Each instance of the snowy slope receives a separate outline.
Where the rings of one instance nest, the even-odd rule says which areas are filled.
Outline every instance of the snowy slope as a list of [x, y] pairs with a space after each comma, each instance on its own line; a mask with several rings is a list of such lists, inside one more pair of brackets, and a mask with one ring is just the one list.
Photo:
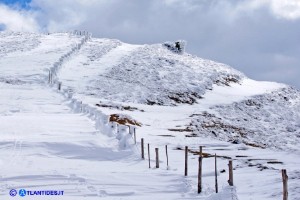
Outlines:
[[40, 42], [39, 40], [40, 40], [41, 35], [33, 33], [27, 33], [9, 32], [0, 32], [0, 56], [2, 57], [8, 54], [15, 52], [23, 52], [28, 51], [38, 46]]
[[[175, 198], [179, 195], [174, 192], [182, 190], [182, 178], [174, 173], [161, 178], [161, 171], [150, 172], [136, 156], [132, 156], [134, 151], [126, 150], [119, 150], [118, 140], [113, 137], [108, 137], [96, 129], [94, 121], [90, 120], [87, 116], [80, 113], [74, 113], [69, 106], [71, 102], [66, 100], [64, 96], [44, 86], [30, 85], [21, 85], [1, 84], [1, 114], [0, 118], [1, 124], [1, 158], [0, 162], [1, 176], [0, 196], [9, 199], [9, 189], [54, 190], [62, 190], [66, 193], [64, 199], [81, 199], [85, 197], [100, 197], [111, 199], [122, 197], [133, 198], [147, 198], [149, 193], [159, 197], [163, 196]], [[175, 179], [179, 180], [173, 184], [172, 188], [161, 191], [161, 185], [168, 185]], [[39, 197], [24, 197], [30, 199], [36, 199]]]
[[[53, 199], [76, 199], [101, 197], [107, 199], [118, 199], [122, 198], [131, 199], [149, 199], [154, 197], [177, 198], [181, 196], [181, 192], [186, 188], [183, 178], [177, 174], [163, 170], [148, 170], [147, 165], [136, 156], [136, 147], [132, 145], [133, 141], [130, 136], [126, 150], [122, 144], [123, 137], [117, 139], [117, 136], [127, 136], [121, 129], [116, 133], [114, 129], [110, 129], [110, 124], [105, 124], [106, 118], [97, 118], [102, 114], [89, 109], [87, 105], [82, 104], [80, 109], [76, 107], [75, 99], [71, 98], [71, 94], [66, 91], [58, 91], [53, 84], [53, 88], [46, 85], [47, 77], [43, 76], [46, 67], [57, 66], [57, 63], [61, 63], [60, 58], [72, 50], [80, 41], [81, 37], [68, 34], [53, 34], [41, 36], [40, 44], [29, 51], [36, 57], [30, 61], [27, 53], [13, 52], [8, 56], [1, 58], [1, 72], [6, 73], [0, 86], [0, 104], [1, 152], [0, 161], [1, 175], [0, 194], [1, 198], [10, 198], [9, 193], [11, 189], [44, 190], [55, 190], [64, 191], [65, 195]], [[37, 74], [36, 79], [28, 81], [30, 70]], [[44, 196], [28, 196], [27, 199], [44, 199]], [[6, 71], [13, 63], [17, 64], [14, 70]], [[18, 65], [26, 58], [29, 65]], [[39, 66], [40, 63], [49, 63], [45, 66]], [[123, 127], [126, 132], [128, 127]], [[41, 54], [38, 58], [37, 54]]]
[[[235, 102], [229, 105], [218, 105], [211, 108], [211, 111], [199, 113], [198, 115], [194, 114], [194, 119], [192, 122], [192, 127], [200, 134], [210, 135], [220, 139], [237, 143], [254, 144], [262, 148], [274, 148], [282, 150], [295, 151], [300, 154], [299, 142], [300, 134], [300, 94], [299, 90], [290, 87], [286, 87], [267, 94], [258, 95], [239, 102]], [[209, 112], [218, 114], [210, 114]]]
[[[80, 50], [78, 57], [66, 65], [59, 75], [59, 79], [66, 83], [71, 88], [77, 86], [76, 89], [79, 93], [98, 96], [97, 97], [115, 101], [141, 103], [151, 105], [155, 104], [162, 105], [174, 105], [180, 103], [194, 104], [208, 89], [211, 89], [213, 84], [228, 84], [231, 82], [237, 82], [243, 78], [243, 74], [223, 64], [201, 59], [187, 54], [180, 55], [172, 52], [160, 44], [154, 45], [131, 45], [118, 42], [118, 46], [115, 45], [117, 41], [106, 39], [102, 41], [97, 39], [92, 39], [85, 47]], [[110, 51], [103, 57], [99, 56], [99, 49], [105, 53], [110, 48], [117, 48]], [[73, 82], [70, 82], [70, 74], [73, 75]], [[86, 81], [85, 85], [82, 84], [82, 77]], [[90, 72], [93, 77], [87, 77]], [[78, 77], [74, 77], [75, 73]]]
[[[0, 140], [1, 155], [0, 160], [0, 195], [9, 199], [9, 190], [13, 188], [43, 190], [51, 189], [65, 191], [64, 199], [94, 199], [98, 197], [109, 199], [244, 199], [282, 199], [282, 186], [280, 169], [285, 168], [289, 171], [289, 199], [299, 199], [299, 139], [299, 109], [300, 95], [299, 91], [283, 84], [254, 81], [229, 66], [186, 54], [176, 54], [160, 44], [150, 45], [133, 45], [110, 39], [89, 38], [74, 33], [57, 33], [48, 35], [23, 33], [0, 33], [1, 54], [0, 63]], [[200, 145], [204, 146], [204, 153], [208, 155], [218, 154], [218, 168], [219, 194], [214, 194], [214, 159], [209, 156], [203, 159], [203, 193], [197, 194], [198, 149]], [[141, 123], [141, 127], [136, 127], [137, 139], [136, 146], [127, 126], [107, 122], [112, 114], [124, 115]], [[146, 161], [140, 159], [140, 141], [142, 137], [150, 145], [151, 170]], [[188, 145], [191, 150], [189, 157], [189, 177], [183, 177], [184, 146]], [[228, 176], [227, 164], [230, 157], [234, 163], [234, 179], [235, 187], [229, 187], [227, 182]], [[159, 147], [160, 157], [160, 169], [154, 169], [154, 147]], [[169, 159], [169, 167], [166, 166], [165, 145], [168, 145]], [[53, 77], [53, 84], [47, 85], [49, 69]], [[62, 83], [62, 89], [58, 91], [58, 83]]]
[[[49, 73], [49, 69], [53, 66], [55, 62], [59, 60], [61, 56], [65, 54], [78, 44], [80, 43], [81, 37], [76, 36], [63, 33], [53, 34], [49, 35], [45, 35], [6, 33], [7, 34], [2, 34], [1, 43], [4, 54], [3, 53], [0, 60], [1, 72], [0, 77], [0, 81], [19, 82], [45, 82]], [[8, 48], [8, 50], [4, 49]]]

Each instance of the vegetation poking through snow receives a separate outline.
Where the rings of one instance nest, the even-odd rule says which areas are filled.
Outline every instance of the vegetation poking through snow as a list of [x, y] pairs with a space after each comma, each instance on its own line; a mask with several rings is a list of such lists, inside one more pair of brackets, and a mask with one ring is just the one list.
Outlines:
[[107, 69], [105, 73], [98, 77], [98, 80], [93, 83], [94, 85], [93, 89], [98, 96], [110, 100], [115, 100], [125, 102], [141, 103], [151, 105], [167, 105], [190, 104], [195, 104], [208, 90], [212, 89], [213, 85], [215, 84], [228, 86], [231, 82], [239, 82], [244, 76], [243, 74], [226, 65], [207, 60], [202, 59], [185, 53], [181, 54], [175, 54], [160, 45], [145, 45], [139, 47], [129, 54], [125, 56], [115, 65]]
[[111, 115], [110, 116], [109, 121], [112, 122], [117, 122], [118, 124], [127, 125], [131, 125], [139, 126], [143, 125], [139, 122], [135, 120], [131, 117], [129, 115], [121, 114], [113, 114]]
[[[244, 143], [251, 146], [263, 148], [268, 147], [279, 149], [284, 149], [288, 148], [292, 150], [298, 150], [296, 144], [300, 142], [300, 91], [291, 87], [287, 87], [273, 92], [271, 93], [252, 97], [243, 101], [234, 103], [229, 105], [219, 105], [211, 108], [215, 114], [204, 112], [198, 115], [193, 115], [191, 126], [196, 133], [215, 137], [221, 140], [229, 141], [233, 143]], [[292, 107], [294, 112], [290, 112]]]
[[100, 102], [94, 105], [97, 105], [95, 106], [106, 108], [113, 109], [122, 110], [133, 111], [137, 111], [144, 112], [144, 110], [136, 108], [136, 107], [125, 105], [123, 105], [111, 102], [109, 103], [104, 103]]

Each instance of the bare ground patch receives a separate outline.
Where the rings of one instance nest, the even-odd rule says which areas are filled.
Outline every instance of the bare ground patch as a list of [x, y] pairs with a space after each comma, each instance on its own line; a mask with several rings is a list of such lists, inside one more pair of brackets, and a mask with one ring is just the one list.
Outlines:
[[114, 114], [110, 115], [109, 121], [112, 122], [117, 122], [118, 124], [127, 125], [132, 125], [139, 126], [143, 125], [139, 122], [131, 118], [130, 116], [121, 114]]

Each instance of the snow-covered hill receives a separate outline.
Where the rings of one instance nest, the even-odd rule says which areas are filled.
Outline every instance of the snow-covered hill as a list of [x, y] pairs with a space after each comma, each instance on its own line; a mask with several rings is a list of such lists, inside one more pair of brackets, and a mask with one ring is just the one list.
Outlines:
[[[87, 45], [81, 49], [77, 58], [67, 64], [67, 67], [63, 68], [59, 76], [62, 81], [66, 81], [66, 83], [70, 88], [77, 87], [76, 90], [88, 95], [94, 95], [109, 100], [127, 102], [141, 103], [151, 105], [174, 105], [180, 103], [194, 104], [201, 98], [206, 91], [211, 89], [214, 84], [227, 85], [233, 82], [239, 82], [244, 76], [243, 74], [226, 65], [203, 59], [187, 54], [178, 54], [169, 50], [161, 44], [151, 45], [133, 45], [125, 44], [115, 40], [101, 39], [94, 39], [87, 42]], [[83, 78], [87, 82], [82, 86]]]
[[[237, 199], [281, 199], [282, 186], [280, 169], [286, 168], [289, 176], [289, 199], [300, 199], [299, 181], [300, 131], [300, 91], [283, 84], [250, 80], [242, 73], [226, 65], [194, 56], [187, 53], [175, 53], [162, 44], [146, 45], [133, 45], [110, 39], [92, 38], [85, 32], [43, 34], [0, 32], [0, 187], [0, 195], [8, 199], [10, 189], [55, 190], [65, 190], [64, 199], [92, 199], [99, 197], [110, 199]], [[203, 159], [203, 192], [197, 195], [198, 150], [200, 146], [204, 146], [204, 153], [209, 156]], [[146, 161], [140, 159], [140, 142], [142, 137], [150, 146], [151, 170]], [[218, 164], [219, 194], [214, 194], [214, 159], [208, 155], [219, 154]], [[234, 179], [235, 187], [229, 187], [227, 181], [227, 168], [228, 158], [234, 161]], [[189, 177], [183, 177], [184, 164], [184, 154], [183, 150], [185, 145], [189, 146]], [[160, 148], [160, 170], [154, 167], [154, 147]], [[165, 145], [169, 146], [169, 167], [166, 166]], [[134, 133], [132, 128], [136, 128], [137, 145], [128, 132]], [[119, 121], [119, 125], [108, 121]], [[37, 199], [36, 195], [28, 198]], [[116, 120], [116, 116], [123, 119]]]
[[[205, 111], [201, 113], [193, 115], [193, 119], [191, 125], [197, 133], [215, 137], [222, 140], [230, 141], [234, 143], [244, 143], [250, 145], [254, 145], [261, 148], [274, 148], [286, 151], [295, 151], [300, 153], [299, 145], [300, 131], [300, 91], [291, 87], [284, 87], [284, 88], [265, 94], [254, 96], [242, 101], [233, 103], [228, 105], [217, 105], [212, 107], [210, 111]], [[211, 114], [208, 112], [215, 113], [217, 114]]]

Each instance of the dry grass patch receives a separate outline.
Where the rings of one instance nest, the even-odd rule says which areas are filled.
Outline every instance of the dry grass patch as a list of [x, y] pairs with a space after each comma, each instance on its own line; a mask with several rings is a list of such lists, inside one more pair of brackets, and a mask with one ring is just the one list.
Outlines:
[[118, 124], [127, 125], [132, 125], [139, 126], [143, 125], [139, 122], [131, 118], [130, 116], [122, 114], [114, 114], [110, 115], [109, 121], [112, 122], [117, 122]]

